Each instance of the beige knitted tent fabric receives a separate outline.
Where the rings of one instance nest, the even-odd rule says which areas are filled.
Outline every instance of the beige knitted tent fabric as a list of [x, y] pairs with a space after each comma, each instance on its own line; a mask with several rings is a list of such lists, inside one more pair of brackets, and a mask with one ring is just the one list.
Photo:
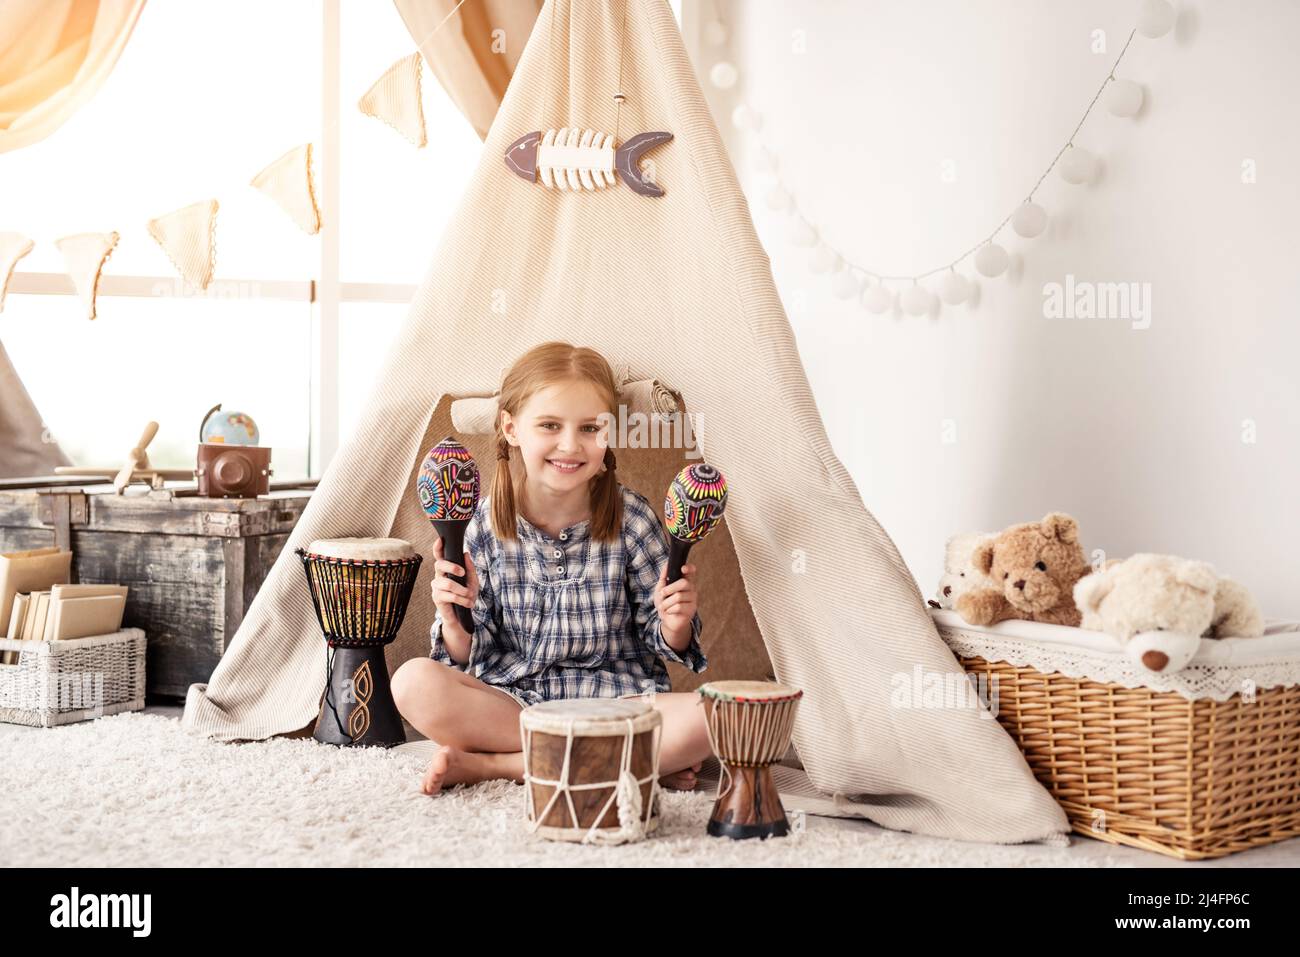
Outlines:
[[424, 60], [447, 94], [482, 138], [486, 137], [542, 5], [541, 0], [393, 0]]
[[[434, 441], [429, 417], [445, 396], [491, 395], [502, 367], [537, 342], [558, 338], [591, 346], [628, 365], [632, 379], [660, 378], [682, 392], [687, 408], [704, 419], [703, 452], [729, 479], [728, 527], [749, 599], [778, 678], [805, 689], [793, 740], [813, 785], [886, 827], [964, 839], [1008, 843], [1053, 837], [1069, 830], [1063, 812], [1033, 777], [1016, 745], [986, 712], [899, 701], [897, 684], [919, 666], [927, 675], [960, 676], [962, 671], [937, 634], [917, 587], [890, 538], [873, 518], [828, 442], [762, 247], [671, 12], [663, 0], [628, 3], [620, 142], [643, 131], [670, 130], [675, 138], [652, 153], [663, 198], [639, 196], [621, 183], [597, 192], [558, 191], [520, 180], [502, 162], [506, 146], [526, 132], [573, 125], [613, 133], [623, 0], [550, 0], [541, 14], [485, 144], [482, 159], [421, 284], [353, 438], [340, 450], [210, 682], [191, 687], [183, 722], [196, 732], [224, 739], [258, 738], [308, 727], [316, 716], [324, 679], [324, 649], [293, 548], [321, 537], [395, 534], [428, 546], [432, 538], [412, 490], [420, 455]], [[427, 630], [432, 615], [427, 599], [413, 602], [399, 642]], [[712, 642], [707, 619], [702, 640], [707, 654]], [[423, 574], [415, 594], [429, 591]]]

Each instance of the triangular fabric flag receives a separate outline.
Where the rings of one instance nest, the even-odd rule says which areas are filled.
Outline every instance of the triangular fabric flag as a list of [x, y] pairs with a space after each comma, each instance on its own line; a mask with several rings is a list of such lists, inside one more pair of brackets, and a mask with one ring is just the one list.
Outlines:
[[210, 200], [193, 204], [149, 221], [147, 225], [150, 234], [159, 244], [185, 281], [203, 290], [210, 284], [215, 268], [215, 237], [216, 217], [219, 205], [215, 198]]
[[380, 119], [405, 137], [419, 149], [427, 144], [426, 130], [422, 108], [421, 83], [421, 55], [417, 52], [396, 62], [379, 78], [359, 101], [358, 106], [363, 113]]
[[119, 240], [119, 234], [115, 231], [108, 233], [89, 233], [77, 234], [56, 240], [56, 245], [63, 254], [68, 272], [78, 293], [87, 307], [89, 319], [94, 320], [96, 316], [96, 301], [97, 289], [103, 267]]
[[0, 312], [3, 311], [6, 292], [8, 284], [18, 262], [34, 249], [34, 242], [21, 234], [10, 232], [2, 232], [0, 236]]
[[320, 212], [316, 199], [311, 165], [312, 144], [308, 143], [290, 150], [254, 177], [251, 184], [269, 196], [305, 231], [311, 235], [319, 232], [321, 221]]

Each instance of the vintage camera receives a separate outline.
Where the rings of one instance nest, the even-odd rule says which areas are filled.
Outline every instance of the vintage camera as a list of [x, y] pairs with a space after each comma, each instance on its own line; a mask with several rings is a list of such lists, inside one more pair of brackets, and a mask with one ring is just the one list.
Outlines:
[[252, 498], [268, 493], [272, 471], [270, 463], [271, 449], [266, 447], [234, 446], [219, 444], [201, 444], [198, 448], [198, 463], [196, 471], [199, 495], [203, 497], [221, 497]]

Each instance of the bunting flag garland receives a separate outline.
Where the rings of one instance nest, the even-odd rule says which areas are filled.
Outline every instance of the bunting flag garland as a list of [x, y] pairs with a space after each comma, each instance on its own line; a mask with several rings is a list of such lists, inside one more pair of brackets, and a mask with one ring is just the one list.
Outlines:
[[18, 233], [12, 232], [2, 232], [0, 236], [0, 312], [3, 312], [5, 297], [8, 284], [18, 262], [34, 249], [34, 243], [26, 237]]
[[[214, 279], [216, 260], [216, 220], [220, 205], [215, 197], [148, 220], [146, 228], [186, 283], [205, 291]], [[366, 115], [380, 119], [420, 149], [428, 143], [422, 100], [422, 55], [417, 51], [394, 62], [359, 99], [358, 108]], [[320, 232], [322, 220], [312, 165], [313, 144], [309, 142], [293, 148], [260, 171], [249, 183], [273, 200], [303, 231], [312, 236]], [[105, 265], [121, 238], [118, 231], [78, 233], [55, 240], [70, 276], [91, 320], [95, 319], [98, 285]], [[6, 291], [20, 261], [31, 252], [36, 243], [18, 232], [0, 232], [0, 313], [4, 308]], [[450, 13], [437, 27], [442, 27], [451, 17]]]
[[320, 210], [317, 204], [312, 168], [312, 144], [308, 143], [291, 150], [268, 166], [253, 178], [251, 184], [270, 197], [308, 234], [315, 234], [319, 232], [321, 224]]
[[96, 294], [103, 267], [119, 240], [119, 235], [116, 231], [108, 233], [82, 233], [56, 240], [56, 245], [64, 256], [67, 269], [77, 291], [87, 308], [89, 319], [94, 320], [96, 316]]
[[360, 100], [358, 106], [362, 113], [382, 120], [419, 149], [428, 144], [422, 106], [421, 83], [421, 54], [417, 52], [396, 62], [377, 80]]
[[215, 269], [215, 239], [216, 217], [219, 207], [217, 200], [212, 199], [190, 205], [149, 221], [147, 230], [161, 247], [185, 281], [204, 291], [211, 282]]

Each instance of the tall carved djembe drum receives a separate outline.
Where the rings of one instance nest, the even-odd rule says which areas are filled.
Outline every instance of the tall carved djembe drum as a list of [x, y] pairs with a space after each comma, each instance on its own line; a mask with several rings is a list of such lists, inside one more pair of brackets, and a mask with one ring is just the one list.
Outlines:
[[327, 643], [327, 683], [314, 734], [315, 740], [343, 746], [393, 746], [406, 741], [402, 722], [393, 699], [383, 649], [396, 638], [407, 608], [422, 559], [409, 542], [399, 539], [345, 538], [316, 541], [295, 551], [302, 560], [319, 623]]
[[788, 822], [769, 768], [781, 760], [789, 746], [801, 690], [773, 682], [751, 681], [721, 681], [704, 684], [698, 689], [706, 710], [706, 726], [712, 747], [721, 764], [718, 796], [706, 830], [709, 835], [737, 839], [788, 835]]

